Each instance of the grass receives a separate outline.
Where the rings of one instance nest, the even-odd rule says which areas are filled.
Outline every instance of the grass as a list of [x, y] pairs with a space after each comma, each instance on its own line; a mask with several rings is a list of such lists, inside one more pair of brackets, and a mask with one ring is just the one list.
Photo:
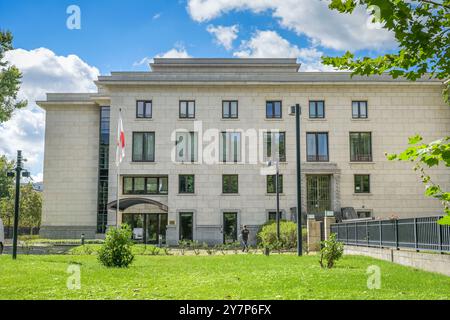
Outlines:
[[[132, 266], [128, 269], [108, 269], [100, 265], [96, 256], [78, 255], [19, 256], [15, 262], [8, 256], [0, 256], [0, 299], [450, 299], [450, 277], [425, 272], [361, 256], [347, 256], [340, 260], [336, 268], [331, 270], [326, 270], [319, 267], [317, 256], [305, 256], [300, 258], [292, 255], [282, 255], [274, 254], [268, 257], [261, 255], [188, 256], [137, 256]], [[67, 271], [69, 264], [78, 263], [81, 268], [81, 290], [68, 290], [66, 284], [69, 275]], [[381, 289], [369, 290], [366, 285], [367, 279], [366, 270], [369, 265], [378, 265], [381, 269]]]

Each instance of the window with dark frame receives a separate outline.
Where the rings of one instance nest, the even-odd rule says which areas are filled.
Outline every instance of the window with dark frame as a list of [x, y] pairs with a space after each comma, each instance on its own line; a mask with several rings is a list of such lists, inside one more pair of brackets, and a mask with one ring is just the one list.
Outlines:
[[241, 153], [242, 149], [241, 138], [241, 132], [233, 132], [227, 131], [229, 132], [221, 132], [220, 143], [220, 160], [225, 163], [229, 162], [230, 163], [236, 163], [241, 161]]
[[197, 132], [176, 132], [176, 143], [175, 141], [176, 149], [176, 162], [198, 162], [198, 136]]
[[222, 178], [222, 193], [227, 194], [231, 194], [238, 193], [239, 190], [238, 185], [238, 175], [223, 175]]
[[355, 193], [370, 193], [370, 175], [361, 175], [357, 174], [359, 175], [354, 175], [354, 179]]
[[[275, 161], [278, 160], [281, 162], [286, 162], [286, 132], [281, 132], [275, 131], [273, 132], [269, 131], [264, 133], [265, 141], [265, 160], [267, 161], [270, 159]], [[278, 153], [276, 152], [278, 148]]]
[[367, 101], [352, 101], [352, 118], [357, 119], [363, 119], [368, 118], [368, 105]]
[[132, 162], [155, 162], [155, 132], [133, 132], [132, 151]]
[[[268, 221], [276, 221], [276, 214], [277, 214], [276, 210], [274, 211], [269, 211], [268, 214]], [[281, 210], [279, 212], [279, 219], [282, 220], [282, 214], [283, 214]]]
[[179, 193], [182, 194], [191, 194], [195, 193], [195, 176], [193, 175], [179, 175]]
[[371, 136], [371, 132], [350, 132], [350, 162], [372, 162], [372, 151]]
[[138, 100], [136, 103], [136, 118], [148, 118], [146, 119], [152, 118], [152, 101], [148, 100]]
[[282, 102], [280, 101], [266, 101], [266, 118], [271, 119], [283, 118], [282, 117]]
[[325, 118], [325, 102], [322, 100], [318, 101], [310, 101], [309, 104], [309, 118], [316, 119]]
[[[267, 189], [266, 189], [268, 194], [275, 194], [276, 192], [276, 175], [267, 175], [266, 178], [266, 185]], [[283, 175], [279, 175], [279, 181], [278, 187], [279, 193], [283, 193]]]
[[179, 118], [184, 119], [184, 118], [188, 119], [195, 118], [195, 101], [193, 101], [181, 100], [179, 103]]
[[123, 194], [133, 195], [142, 194], [161, 194], [165, 195], [168, 194], [168, 176], [155, 176], [153, 177], [123, 177]]
[[227, 101], [222, 101], [222, 118], [225, 119], [237, 119], [238, 117], [238, 101], [234, 100], [225, 100]]
[[329, 162], [329, 152], [328, 133], [320, 132], [316, 132], [312, 133], [310, 131], [307, 135], [307, 162]]

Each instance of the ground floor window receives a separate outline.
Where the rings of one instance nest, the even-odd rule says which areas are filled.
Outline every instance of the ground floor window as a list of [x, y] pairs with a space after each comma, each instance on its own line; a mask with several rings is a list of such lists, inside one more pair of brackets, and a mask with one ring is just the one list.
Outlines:
[[132, 232], [132, 239], [139, 242], [154, 244], [159, 244], [161, 237], [161, 243], [166, 243], [167, 213], [150, 213], [148, 214], [124, 214], [122, 223], [130, 225]]
[[[268, 214], [268, 221], [276, 221], [276, 210], [272, 211], [269, 211]], [[281, 221], [282, 217], [282, 212], [280, 209], [279, 214], [279, 218]]]
[[224, 212], [223, 215], [223, 238], [224, 243], [232, 243], [236, 241], [237, 241], [238, 224], [237, 213], [238, 212]]
[[331, 210], [331, 176], [327, 175], [307, 175], [307, 214], [320, 214], [326, 211]]
[[179, 215], [179, 240], [193, 241], [193, 213], [191, 212], [180, 212]]
[[354, 181], [355, 189], [355, 193], [370, 193], [370, 175], [354, 175]]

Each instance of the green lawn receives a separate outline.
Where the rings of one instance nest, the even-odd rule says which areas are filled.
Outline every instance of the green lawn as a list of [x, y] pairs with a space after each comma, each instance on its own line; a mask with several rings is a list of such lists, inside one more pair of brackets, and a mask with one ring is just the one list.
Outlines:
[[[129, 269], [108, 269], [101, 266], [95, 256], [56, 255], [38, 256], [20, 256], [14, 262], [9, 255], [0, 257], [0, 299], [450, 299], [450, 277], [425, 272], [369, 258], [356, 256], [347, 256], [340, 260], [336, 268], [331, 270], [320, 269], [317, 256], [305, 256], [300, 258], [292, 255], [283, 255], [273, 254], [268, 257], [261, 255], [237, 255], [232, 254], [211, 256], [137, 256], [135, 261]], [[77, 263], [81, 265], [81, 290], [68, 290], [66, 284], [68, 275], [67, 270], [69, 263]], [[366, 270], [369, 265], [378, 265], [381, 269], [381, 289], [369, 290], [366, 285], [367, 279]]]

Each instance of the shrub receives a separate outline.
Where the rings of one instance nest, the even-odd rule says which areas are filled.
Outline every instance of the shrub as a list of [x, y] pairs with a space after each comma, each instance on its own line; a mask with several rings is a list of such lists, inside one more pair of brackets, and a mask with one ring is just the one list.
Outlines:
[[198, 241], [196, 240], [190, 242], [190, 246], [193, 250], [195, 255], [199, 255], [201, 253], [200, 248], [201, 250], [201, 247]]
[[181, 256], [182, 255], [184, 255], [186, 250], [189, 249], [190, 243], [190, 241], [184, 240], [180, 240], [178, 244], [179, 246]]
[[214, 247], [210, 247], [206, 242], [203, 242], [202, 246], [204, 250], [205, 250], [208, 255], [214, 255], [215, 253], [215, 249]]
[[[342, 257], [344, 249], [344, 245], [336, 240], [336, 234], [332, 233], [329, 239], [321, 242], [322, 246], [320, 253], [320, 260], [319, 262], [322, 268], [333, 268], [337, 260], [338, 260]], [[325, 265], [324, 260], [326, 263]]]
[[291, 221], [280, 221], [280, 239], [281, 240], [277, 241], [276, 222], [272, 221], [263, 225], [257, 235], [258, 243], [260, 247], [264, 248], [268, 248], [279, 251], [284, 250], [289, 250], [297, 247], [297, 224]]
[[107, 232], [105, 241], [98, 253], [98, 259], [104, 266], [109, 267], [128, 267], [132, 262], [134, 258], [134, 255], [132, 251], [132, 246], [133, 244], [131, 240], [132, 233], [131, 229], [127, 224], [123, 224], [120, 228], [116, 228], [112, 227]]

